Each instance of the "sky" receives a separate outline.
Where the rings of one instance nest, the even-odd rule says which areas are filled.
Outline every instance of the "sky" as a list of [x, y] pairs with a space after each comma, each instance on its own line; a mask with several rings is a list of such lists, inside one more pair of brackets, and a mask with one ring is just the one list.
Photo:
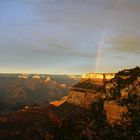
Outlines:
[[62, 74], [81, 74], [91, 72], [116, 72], [123, 69], [139, 66], [140, 62], [140, 0], [0, 0], [0, 72], [13, 73], [19, 72], [28, 73], [39, 73]]

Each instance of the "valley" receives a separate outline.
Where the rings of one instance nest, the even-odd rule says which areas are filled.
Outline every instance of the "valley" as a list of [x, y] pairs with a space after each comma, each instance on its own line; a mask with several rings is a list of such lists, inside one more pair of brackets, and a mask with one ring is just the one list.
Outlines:
[[119, 140], [123, 139], [132, 140], [130, 139], [138, 140], [140, 137], [140, 118], [140, 79], [140, 67], [135, 68], [121, 71], [115, 74], [114, 78], [111, 79], [102, 84], [97, 84], [94, 80], [88, 79], [82, 79], [71, 88], [68, 94], [64, 97], [60, 99], [51, 101], [45, 104], [41, 104], [36, 106], [26, 106], [10, 115], [6, 114], [1, 114], [0, 121], [1, 125], [0, 130], [0, 138], [10, 140], [47, 140], [79, 140], [84, 139], [89, 140], [93, 139], [98, 140], [108, 140], [112, 139]]
[[33, 106], [38, 106], [42, 104], [45, 104], [51, 101], [61, 99], [62, 97], [67, 95], [69, 91], [69, 88], [67, 87], [70, 87], [77, 83], [80, 79], [75, 77], [71, 77], [68, 75], [43, 75], [29, 74], [31, 75], [19, 74], [0, 74], [0, 112], [3, 113], [11, 113], [18, 110], [23, 108], [26, 106], [35, 107]]

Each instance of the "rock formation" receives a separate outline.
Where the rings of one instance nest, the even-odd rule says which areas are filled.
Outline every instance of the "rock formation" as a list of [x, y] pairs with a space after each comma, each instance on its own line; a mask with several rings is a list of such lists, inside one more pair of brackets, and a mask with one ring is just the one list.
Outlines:
[[98, 81], [102, 83], [104, 79], [105, 80], [108, 81], [113, 78], [115, 77], [115, 73], [86, 73], [88, 74], [84, 74], [82, 77], [82, 79], [86, 80], [84, 79], [90, 79], [96, 82]]

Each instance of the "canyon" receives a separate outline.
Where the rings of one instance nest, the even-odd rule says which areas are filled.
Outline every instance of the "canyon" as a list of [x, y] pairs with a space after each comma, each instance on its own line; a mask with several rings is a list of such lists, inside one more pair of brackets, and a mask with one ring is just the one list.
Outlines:
[[[95, 79], [103, 80], [102, 77], [97, 77], [92, 79], [88, 78], [82, 79], [71, 88], [68, 95], [58, 100], [52, 101], [47, 104], [41, 104], [43, 105], [33, 107], [29, 106], [24, 106], [26, 108], [20, 109], [15, 113], [13, 113], [10, 117], [4, 113], [0, 118], [0, 122], [2, 125], [0, 129], [3, 129], [0, 133], [0, 138], [5, 139], [9, 136], [15, 140], [21, 139], [22, 140], [32, 140], [35, 138], [39, 140], [60, 140], [78, 140], [85, 139], [89, 140], [94, 138], [96, 140], [104, 140], [117, 139], [115, 140], [134, 138], [139, 139], [140, 121], [140, 95], [140, 68], [138, 67], [133, 69], [123, 70], [115, 74], [112, 79], [108, 80], [104, 82], [95, 82]], [[46, 78], [49, 80], [50, 80], [50, 78]]]

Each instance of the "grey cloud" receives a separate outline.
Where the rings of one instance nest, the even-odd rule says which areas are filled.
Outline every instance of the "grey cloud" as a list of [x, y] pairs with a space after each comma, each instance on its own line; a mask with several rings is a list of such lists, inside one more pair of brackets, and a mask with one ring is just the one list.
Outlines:
[[111, 48], [108, 49], [111, 49], [113, 51], [117, 52], [126, 53], [137, 55], [139, 56], [140, 52], [140, 36], [119, 36], [115, 38], [113, 38], [111, 39], [106, 42], [107, 44], [111, 45]]
[[[88, 37], [95, 40], [96, 34], [99, 34], [105, 27], [108, 33], [113, 32], [113, 34], [119, 33], [120, 34], [130, 33], [135, 34], [130, 31], [136, 32], [134, 31], [139, 30], [139, 24], [140, 20], [139, 16], [140, 8], [140, 1], [138, 0], [126, 0], [120, 1], [122, 0], [111, 1], [113, 0], [86, 0], [88, 1], [82, 0], [76, 0], [78, 1], [72, 0], [47, 0], [49, 1], [43, 0], [35, 0], [37, 1], [33, 4], [32, 2], [32, 8], [34, 12], [35, 16], [36, 16], [40, 18], [41, 16], [43, 21], [44, 19], [44, 23], [48, 23], [53, 24], [49, 27], [55, 28], [53, 26], [54, 23], [58, 28], [60, 28], [64, 29], [62, 30], [58, 30], [56, 34], [53, 35], [54, 39], [59, 37], [58, 36], [58, 32], [60, 32], [60, 37], [61, 35], [65, 40], [65, 36], [67, 36], [68, 40], [63, 42], [51, 41], [47, 40], [46, 43], [49, 46], [51, 46], [50, 51], [54, 52], [56, 47], [57, 49], [56, 50], [62, 52], [66, 50], [69, 50], [66, 52], [73, 52], [74, 54], [74, 49], [70, 49], [74, 47], [81, 52], [80, 48], [76, 47], [79, 45], [80, 41], [76, 42], [71, 39], [74, 36], [77, 40], [81, 37], [82, 38], [80, 34], [77, 37], [76, 35], [79, 31], [79, 33], [84, 34], [86, 30], [90, 33], [95, 32], [97, 33], [92, 36], [94, 37]], [[120, 40], [121, 44], [125, 44], [131, 49], [130, 44], [126, 43], [127, 40], [124, 37], [125, 42], [123, 41]], [[136, 40], [129, 40], [129, 42], [133, 42], [133, 45]], [[122, 49], [122, 51], [126, 51], [127, 53], [127, 49]], [[70, 32], [73, 31], [71, 35], [67, 33]], [[61, 33], [65, 29], [64, 34]], [[97, 48], [97, 45], [93, 46], [93, 47]], [[111, 22], [109, 24], [105, 24], [109, 22]], [[111, 36], [107, 37], [108, 38]], [[46, 41], [41, 41], [44, 42]], [[96, 44], [98, 43], [97, 41]], [[52, 46], [57, 46], [55, 47]], [[122, 48], [121, 46], [120, 49]]]
[[[74, 28], [76, 25], [76, 28], [84, 29], [85, 28], [86, 30], [90, 28], [91, 29], [96, 29], [97, 27], [102, 28], [103, 28], [104, 24], [104, 21], [108, 19], [108, 15], [110, 12], [110, 4], [108, 5], [103, 1], [94, 1], [90, 0], [86, 1], [80, 0], [74, 1], [76, 0], [58, 0], [60, 1], [54, 0], [47, 0], [49, 1], [42, 0], [35, 4], [33, 4], [32, 8], [34, 12], [35, 16], [37, 16], [40, 20], [45, 22], [59, 24], [59, 26], [64, 26]], [[98, 18], [97, 16], [98, 14]]]
[[[2, 9], [1, 16], [5, 19], [4, 13], [6, 14], [8, 19], [12, 12], [18, 20], [15, 23], [15, 20], [11, 22], [11, 19], [7, 24], [7, 20], [2, 24], [0, 23], [1, 27], [0, 58], [0, 63], [6, 63], [11, 64], [21, 65], [29, 67], [30, 63], [34, 68], [39, 66], [47, 68], [44, 65], [51, 68], [59, 70], [57, 66], [62, 67], [66, 70], [66, 69], [78, 72], [83, 71], [91, 71], [96, 60], [96, 51], [98, 47], [100, 42], [102, 41], [102, 37], [105, 31], [105, 45], [102, 50], [101, 59], [102, 64], [101, 64], [100, 68], [104, 70], [106, 66], [108, 70], [110, 65], [120, 65], [119, 68], [124, 64], [133, 63], [129, 62], [138, 58], [140, 51], [139, 47], [140, 45], [139, 37], [140, 33], [140, 15], [139, 17], [140, 9], [140, 0], [13, 0], [11, 3], [11, 0], [7, 0], [9, 6], [12, 7], [12, 10], [7, 9], [3, 10], [10, 13], [8, 16]], [[16, 6], [20, 9], [18, 11], [14, 10]], [[125, 58], [124, 60], [120, 62], [120, 58]], [[28, 11], [24, 12], [24, 7]], [[4, 7], [1, 3], [0, 7]], [[19, 11], [19, 14], [15, 14]], [[14, 5], [9, 5], [12, 3]], [[23, 9], [20, 11], [21, 7]], [[6, 24], [8, 26], [3, 26]], [[133, 58], [128, 57], [132, 56]], [[24, 15], [23, 17], [20, 15]]]

